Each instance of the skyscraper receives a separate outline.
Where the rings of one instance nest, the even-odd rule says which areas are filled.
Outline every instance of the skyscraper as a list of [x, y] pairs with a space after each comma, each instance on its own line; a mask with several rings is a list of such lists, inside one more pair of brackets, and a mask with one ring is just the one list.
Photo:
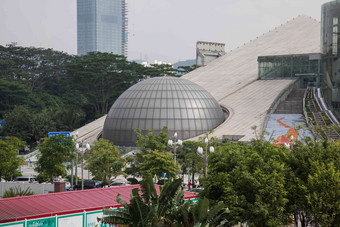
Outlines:
[[108, 52], [121, 55], [127, 55], [127, 12], [125, 0], [77, 0], [77, 37], [78, 45], [77, 49], [78, 55], [82, 55], [92, 51]]

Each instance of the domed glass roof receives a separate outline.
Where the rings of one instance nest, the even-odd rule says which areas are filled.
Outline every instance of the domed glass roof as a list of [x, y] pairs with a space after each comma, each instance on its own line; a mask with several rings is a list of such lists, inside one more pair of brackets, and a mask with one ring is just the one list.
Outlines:
[[211, 129], [215, 128], [224, 121], [224, 114], [221, 108], [215, 99], [204, 89], [198, 85], [185, 79], [165, 76], [166, 77], [157, 77], [145, 80], [134, 85], [124, 92], [116, 101], [111, 108], [104, 123], [103, 138], [108, 139], [117, 145], [130, 146], [135, 146], [136, 137], [134, 130], [138, 128], [145, 134], [151, 129], [156, 135], [161, 131], [164, 126], [167, 126], [169, 135], [173, 135], [174, 131], [178, 133], [178, 138], [183, 140], [200, 135]]

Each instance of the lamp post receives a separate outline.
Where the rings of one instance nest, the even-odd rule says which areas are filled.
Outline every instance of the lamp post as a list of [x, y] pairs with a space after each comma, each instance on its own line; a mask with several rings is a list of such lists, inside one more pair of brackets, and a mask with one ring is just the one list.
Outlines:
[[177, 141], [177, 132], [175, 132], [173, 137], [174, 139], [174, 141], [171, 139], [168, 140], [168, 146], [173, 149], [174, 159], [175, 165], [176, 163], [176, 161], [177, 149], [181, 147], [182, 145], [182, 140], [178, 139]]
[[89, 143], [85, 143], [87, 144], [84, 146], [83, 146], [84, 144], [82, 140], [81, 143], [76, 143], [76, 150], [77, 154], [80, 154], [81, 156], [81, 177], [82, 183], [81, 188], [83, 191], [84, 187], [84, 182], [83, 173], [84, 165], [83, 167], [84, 163], [84, 157], [86, 153], [90, 151], [90, 147]]
[[[205, 176], [207, 175], [208, 161], [208, 147], [209, 141], [207, 137], [206, 137], [204, 142], [206, 146], [205, 153], [204, 155], [203, 152], [203, 148], [199, 146], [197, 149], [197, 151], [200, 157], [203, 158], [205, 166]], [[215, 152], [214, 151], [214, 147], [212, 146], [210, 146], [209, 151], [211, 153]]]
[[[75, 168], [75, 177], [76, 175], [75, 179], [75, 183], [77, 186], [78, 180], [78, 170], [77, 172], [78, 168], [78, 157], [77, 148], [76, 149], [76, 153]], [[79, 136], [79, 132], [77, 130], [76, 133], [76, 137], [75, 141], [77, 141]], [[73, 182], [73, 175], [72, 177], [72, 184]], [[75, 146], [77, 147], [77, 145]]]

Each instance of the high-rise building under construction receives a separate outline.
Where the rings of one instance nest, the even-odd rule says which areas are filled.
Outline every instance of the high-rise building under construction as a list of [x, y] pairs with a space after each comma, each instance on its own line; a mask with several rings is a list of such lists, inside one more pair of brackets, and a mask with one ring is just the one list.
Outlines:
[[77, 0], [77, 51], [78, 55], [83, 55], [89, 52], [95, 51], [112, 53], [127, 56], [127, 9], [125, 0]]

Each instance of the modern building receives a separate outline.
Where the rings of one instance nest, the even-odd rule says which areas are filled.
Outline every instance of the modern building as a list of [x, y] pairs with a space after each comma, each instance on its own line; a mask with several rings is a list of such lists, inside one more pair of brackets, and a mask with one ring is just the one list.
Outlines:
[[136, 136], [135, 129], [140, 129], [143, 134], [147, 134], [148, 130], [152, 130], [158, 135], [166, 125], [168, 134], [171, 135], [177, 132], [180, 139], [188, 139], [203, 134], [207, 131], [216, 127], [222, 123], [226, 117], [218, 103], [206, 90], [194, 83], [185, 79], [167, 76], [157, 77], [145, 80], [131, 87], [122, 94], [116, 101], [111, 108], [106, 118], [103, 130], [103, 138], [108, 139], [118, 145], [129, 146], [135, 146]]
[[77, 40], [78, 44], [77, 51], [78, 55], [83, 55], [89, 52], [95, 51], [112, 53], [127, 56], [127, 41], [128, 37], [127, 28], [127, 9], [125, 0], [77, 0]]
[[333, 107], [337, 118], [340, 119], [340, 26], [340, 1], [337, 0], [326, 3], [322, 5], [321, 14], [321, 46], [324, 59], [323, 60], [324, 77], [322, 87], [322, 92], [326, 102], [327, 102], [328, 106]]
[[[304, 91], [292, 91], [296, 89], [304, 89], [311, 84], [322, 88], [320, 94], [325, 97], [325, 102], [330, 110], [333, 105], [334, 110], [340, 109], [337, 105], [340, 100], [340, 93], [338, 89], [340, 85], [340, 67], [338, 47], [338, 16], [340, 1], [333, 1], [322, 6], [322, 27], [319, 21], [305, 15], [301, 15], [285, 23], [225, 54], [185, 75], [180, 78], [191, 82], [207, 91], [223, 110], [229, 112], [224, 121], [217, 120], [218, 124], [211, 125], [209, 129], [214, 129], [212, 136], [220, 138], [235, 138], [241, 141], [249, 141], [256, 137], [255, 128], [258, 134], [267, 127], [272, 115], [279, 114], [286, 114], [283, 107], [299, 101], [291, 95], [296, 94], [302, 95]], [[144, 92], [131, 90], [124, 94], [124, 106], [119, 98], [113, 107], [120, 107], [119, 113], [109, 113], [104, 128], [104, 138], [113, 138], [113, 134], [119, 135], [128, 140], [134, 136], [130, 134], [133, 129], [139, 128], [144, 130], [151, 129], [159, 132], [163, 126], [167, 126], [173, 130], [185, 132], [179, 139], [188, 139], [188, 130], [182, 122], [184, 118], [190, 121], [195, 119], [178, 114], [193, 108], [186, 92], [182, 97], [184, 105], [180, 107], [176, 117], [169, 122], [167, 117], [161, 118], [159, 114], [163, 111], [157, 107], [157, 103], [149, 97], [141, 101], [145, 96]], [[289, 114], [301, 114], [297, 116], [274, 116], [275, 122], [283, 117], [287, 119], [303, 119], [301, 104], [299, 108], [290, 109]], [[144, 112], [151, 112], [146, 119], [150, 123], [131, 123], [133, 118], [137, 117], [142, 118], [140, 107], [145, 108]], [[161, 106], [166, 108], [167, 102], [161, 102], [163, 85], [159, 85], [156, 89], [154, 98], [158, 100]], [[199, 126], [203, 129], [189, 131], [189, 139], [196, 139], [199, 135], [193, 135], [206, 130]], [[279, 127], [294, 127], [294, 120], [287, 124], [281, 120]], [[114, 115], [128, 123], [113, 123], [112, 119]], [[177, 90], [186, 87], [178, 83], [178, 87], [171, 88], [170, 92], [177, 94]], [[181, 122], [181, 128], [170, 127], [174, 121], [177, 125]], [[276, 111], [279, 104], [284, 102], [288, 96], [289, 100]], [[120, 138], [111, 139], [115, 144], [119, 145]], [[128, 134], [125, 127], [130, 128]], [[105, 131], [107, 126], [111, 131]], [[198, 122], [203, 121], [199, 117]]]

